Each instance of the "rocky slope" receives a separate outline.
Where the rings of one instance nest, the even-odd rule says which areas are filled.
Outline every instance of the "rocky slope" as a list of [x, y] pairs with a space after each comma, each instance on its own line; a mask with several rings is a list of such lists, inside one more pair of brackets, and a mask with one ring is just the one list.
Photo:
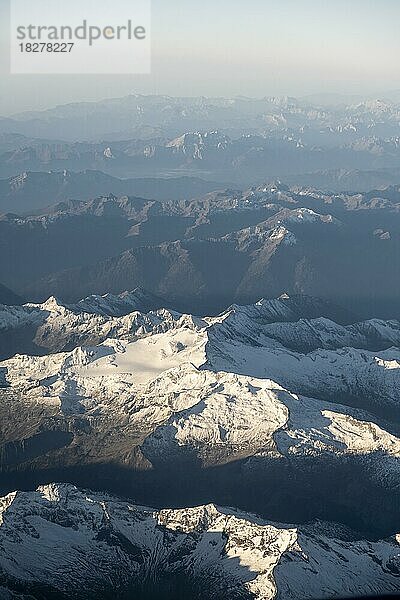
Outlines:
[[22, 299], [9, 289], [6, 287], [0, 284], [0, 304], [7, 305], [13, 305], [22, 303]]

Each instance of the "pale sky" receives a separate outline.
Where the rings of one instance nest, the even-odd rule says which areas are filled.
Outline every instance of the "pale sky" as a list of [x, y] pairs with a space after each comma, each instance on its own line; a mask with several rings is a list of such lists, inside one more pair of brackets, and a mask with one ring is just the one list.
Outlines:
[[[400, 89], [400, 0], [153, 0], [152, 5], [152, 75], [71, 75], [55, 76], [7, 74], [7, 59], [3, 58], [0, 94], [0, 114], [8, 115], [21, 110], [44, 108], [57, 104], [83, 100], [95, 100], [126, 95], [130, 93], [181, 95], [227, 96], [244, 95], [258, 97], [269, 95], [288, 95], [299, 96], [317, 93], [382, 94], [387, 91]], [[0, 49], [2, 57], [7, 57], [7, 7], [9, 0], [0, 0]], [[103, 1], [109, 4], [113, 0], [96, 0], [100, 5]]]

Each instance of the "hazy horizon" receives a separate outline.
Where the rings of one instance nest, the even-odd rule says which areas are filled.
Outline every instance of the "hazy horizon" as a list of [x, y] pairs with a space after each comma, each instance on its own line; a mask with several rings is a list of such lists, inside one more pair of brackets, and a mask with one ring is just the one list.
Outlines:
[[211, 101], [221, 99], [227, 99], [231, 100], [240, 99], [245, 99], [251, 101], [260, 101], [269, 98], [291, 98], [317, 105], [334, 107], [344, 104], [350, 105], [369, 100], [390, 101], [397, 103], [400, 99], [400, 90], [394, 90], [371, 93], [359, 94], [349, 94], [333, 92], [316, 92], [302, 95], [286, 94], [265, 94], [262, 96], [252, 96], [244, 94], [221, 95], [199, 94], [193, 94], [177, 95], [159, 92], [160, 93], [142, 93], [135, 90], [129, 91], [125, 93], [99, 96], [100, 97], [78, 97], [60, 102], [45, 104], [19, 110], [13, 110], [8, 113], [4, 113], [0, 114], [0, 118], [12, 118], [30, 112], [40, 112], [55, 109], [61, 106], [78, 104], [83, 103], [98, 103], [126, 98], [130, 96], [147, 97], [157, 96], [161, 97], [180, 98], [204, 98]]
[[397, 0], [358, 0], [329, 2], [325, 0], [250, 0], [245, 6], [237, 0], [222, 0], [216, 5], [210, 0], [205, 0], [200, 4], [192, 0], [182, 1], [174, 0], [167, 5], [159, 0], [152, 0], [152, 35], [153, 55], [151, 75], [8, 75], [7, 2], [3, 2], [0, 12], [3, 27], [1, 36], [2, 72], [2, 92], [0, 96], [0, 115], [7, 116], [24, 110], [44, 109], [55, 105], [80, 101], [93, 101], [135, 93], [180, 96], [234, 97], [242, 95], [251, 97], [288, 96], [302, 97], [317, 94], [338, 94], [379, 97], [400, 88], [400, 67], [397, 59], [400, 49], [397, 25], [400, 19], [400, 5]]

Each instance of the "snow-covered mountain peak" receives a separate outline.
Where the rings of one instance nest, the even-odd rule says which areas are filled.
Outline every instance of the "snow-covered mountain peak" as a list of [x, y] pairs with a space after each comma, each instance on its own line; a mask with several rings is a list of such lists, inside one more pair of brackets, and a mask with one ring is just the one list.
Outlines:
[[290, 223], [290, 222], [299, 223], [314, 223], [318, 222], [328, 224], [333, 224], [337, 226], [342, 226], [341, 222], [336, 218], [329, 214], [322, 214], [318, 213], [311, 209], [307, 208], [300, 208], [290, 211], [290, 212], [285, 220]]
[[[272, 563], [279, 591], [280, 569], [293, 563], [292, 590], [305, 556], [312, 556], [313, 570], [329, 578], [331, 588], [346, 594], [346, 587], [336, 587], [342, 569], [354, 590], [361, 591], [354, 576], [359, 564], [333, 559], [337, 555], [321, 549], [314, 555], [315, 534], [349, 560], [356, 542], [355, 556], [369, 555], [370, 545], [355, 541], [356, 536], [330, 541], [335, 534], [274, 525], [267, 520], [306, 522], [316, 516], [361, 530], [360, 536], [384, 537], [397, 532], [395, 527], [400, 485], [399, 379], [400, 375], [400, 326], [398, 322], [377, 320], [340, 324], [340, 309], [313, 297], [286, 294], [245, 306], [234, 304], [218, 317], [198, 318], [165, 308], [147, 313], [135, 311], [120, 317], [68, 308], [45, 311], [41, 305], [6, 308], [17, 332], [35, 332], [29, 343], [66, 348], [63, 352], [19, 353], [0, 363], [0, 405], [3, 441], [0, 454], [0, 469], [6, 478], [30, 478], [32, 473], [59, 472], [60, 466], [68, 466], [68, 478], [79, 485], [101, 487], [137, 500], [141, 505], [151, 505], [157, 490], [157, 506], [201, 506], [197, 509], [158, 511], [131, 505], [126, 509], [114, 499], [60, 486], [47, 485], [34, 494], [21, 492], [2, 501], [0, 513], [0, 569], [16, 568], [2, 554], [3, 546], [10, 557], [16, 551], [23, 569], [14, 575], [24, 580], [30, 574], [31, 539], [38, 540], [44, 584], [53, 585], [64, 559], [49, 552], [49, 541], [66, 537], [68, 557], [82, 556], [75, 548], [86, 548], [94, 558], [90, 581], [103, 581], [96, 563], [110, 565], [113, 578], [117, 547], [119, 564], [127, 564], [128, 578], [137, 573], [146, 581], [140, 566], [125, 554], [126, 547], [144, 548], [139, 564], [148, 566], [147, 539], [157, 546], [160, 526], [164, 533], [159, 547], [159, 572], [170, 569], [170, 544], [182, 536], [184, 567], [201, 564], [206, 570], [218, 563], [224, 573], [235, 573], [259, 599], [272, 598], [275, 593], [268, 564]], [[381, 557], [381, 545], [375, 550], [382, 563], [368, 562], [368, 569], [379, 582], [376, 590], [391, 588], [398, 550], [390, 543]], [[259, 518], [218, 507], [225, 504], [241, 506]], [[345, 506], [335, 484], [353, 491]], [[115, 299], [101, 297], [110, 307]], [[55, 341], [47, 338], [49, 327]], [[377, 566], [388, 563], [389, 571]], [[182, 564], [176, 554], [173, 564]], [[71, 586], [69, 578], [62, 585]]]
[[46, 310], [50, 311], [54, 313], [61, 313], [67, 310], [65, 306], [63, 305], [59, 299], [53, 296], [51, 296], [43, 303], [39, 305], [36, 305], [28, 304], [28, 306], [33, 307], [37, 306], [41, 308], [42, 310], [46, 311]]
[[122, 316], [130, 313], [136, 311], [145, 313], [163, 308], [167, 308], [166, 302], [154, 295], [148, 292], [141, 287], [138, 287], [133, 290], [123, 292], [117, 295], [108, 293], [101, 296], [97, 295], [93, 295], [86, 298], [71, 306], [72, 310], [85, 312], [107, 316]]
[[270, 600], [285, 593], [290, 599], [308, 596], [312, 599], [322, 598], [327, 588], [337, 596], [355, 596], [373, 592], [391, 592], [397, 585], [399, 547], [395, 539], [375, 542], [359, 541], [341, 535], [340, 528], [327, 524], [300, 527], [271, 523], [243, 512], [207, 504], [192, 508], [156, 510], [128, 503], [108, 496], [82, 491], [67, 485], [50, 484], [32, 492], [22, 492], [0, 499], [2, 520], [0, 524], [0, 565], [6, 578], [3, 584], [12, 591], [13, 582], [18, 582], [19, 591], [41, 585], [59, 594], [94, 593], [101, 598], [112, 589], [142, 595], [150, 590], [162, 591], [165, 583], [183, 577], [190, 597], [197, 598], [196, 590], [201, 589], [201, 598], [208, 600], [225, 597], [240, 599]]
[[292, 246], [296, 244], [297, 240], [295, 235], [285, 227], [281, 225], [279, 225], [270, 232], [269, 237], [270, 240], [275, 242], [280, 241], [285, 245]]

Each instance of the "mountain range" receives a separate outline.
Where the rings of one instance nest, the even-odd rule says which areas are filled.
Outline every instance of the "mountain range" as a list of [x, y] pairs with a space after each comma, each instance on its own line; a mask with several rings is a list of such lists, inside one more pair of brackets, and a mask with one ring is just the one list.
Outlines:
[[0, 592], [5, 599], [58, 598], [109, 598], [117, 592], [119, 597], [162, 598], [249, 598], [324, 598], [399, 591], [399, 560], [398, 531], [400, 431], [399, 408], [400, 322], [375, 319], [365, 322], [334, 305], [312, 297], [287, 295], [245, 306], [233, 305], [216, 317], [196, 317], [162, 306], [161, 299], [139, 289], [119, 295], [92, 296], [69, 306], [51, 298], [42, 305], [1, 306], [0, 321], [3, 360], [0, 364], [1, 491], [0, 508]]
[[178, 510], [156, 510], [128, 503], [109, 496], [80, 491], [70, 485], [51, 484], [30, 493], [17, 492], [0, 499], [1, 534], [0, 561], [1, 571], [0, 592], [4, 600], [27, 600], [35, 597], [104, 599], [113, 597], [150, 599], [161, 597], [165, 600], [192, 598], [196, 600], [249, 599], [270, 600], [274, 598], [325, 598], [332, 594], [343, 596], [397, 591], [399, 570], [398, 537], [375, 542], [363, 541], [346, 528], [320, 522], [304, 526], [275, 524], [236, 510], [218, 507], [212, 504]]
[[71, 199], [81, 201], [109, 194], [121, 196], [127, 195], [162, 201], [189, 199], [200, 196], [224, 186], [221, 184], [192, 177], [146, 179], [140, 178], [129, 180], [119, 179], [98, 171], [71, 172], [65, 170], [61, 172], [24, 172], [14, 177], [0, 181], [0, 214], [9, 212], [19, 214], [29, 213]]
[[388, 98], [178, 98], [134, 95], [95, 103], [80, 103], [0, 118], [0, 600], [189, 600], [319, 600], [400, 593], [400, 308], [400, 105], [395, 94]]
[[400, 163], [398, 124], [400, 108], [397, 100], [372, 99], [333, 105], [319, 104], [306, 99], [284, 98], [174, 98], [163, 96], [133, 96], [94, 103], [77, 103], [0, 119], [0, 178], [13, 178], [30, 171], [67, 171], [99, 170], [115, 177], [136, 178], [164, 178], [188, 176], [224, 183], [229, 182], [242, 187], [277, 177], [299, 183], [313, 177], [313, 185], [338, 191], [348, 190], [366, 191], [372, 187], [398, 183]]
[[[8, 213], [0, 217], [0, 270], [2, 283], [27, 300], [40, 303], [52, 295], [70, 303], [86, 295], [122, 292], [140, 286], [166, 299], [181, 311], [202, 314], [215, 314], [232, 302], [246, 303], [283, 294], [307, 294], [332, 300], [363, 317], [398, 318], [400, 236], [399, 187], [395, 186], [362, 194], [335, 194], [297, 186], [288, 187], [278, 182], [239, 191], [229, 189], [210, 193], [198, 199], [161, 202], [137, 197], [108, 195], [90, 200], [70, 200], [25, 216]], [[374, 293], [370, 291], [370, 281], [374, 281]]]
[[[75, 306], [63, 306], [53, 299], [40, 306], [3, 307], [0, 318], [4, 342], [2, 354], [11, 357], [0, 363], [1, 407], [1, 490], [5, 493], [23, 486], [62, 480], [132, 497], [142, 503], [162, 506], [187, 506], [213, 502], [227, 506], [236, 506], [280, 522], [306, 522], [314, 517], [355, 527], [368, 536], [385, 536], [395, 529], [398, 500], [399, 407], [398, 382], [400, 323], [395, 321], [356, 322], [334, 306], [310, 297], [284, 297], [243, 307], [235, 305], [217, 317], [198, 318], [168, 309], [126, 313], [129, 303], [146, 300], [141, 290], [121, 297], [89, 298]], [[344, 493], [334, 494], [340, 480]], [[332, 321], [346, 317], [347, 325]]]

